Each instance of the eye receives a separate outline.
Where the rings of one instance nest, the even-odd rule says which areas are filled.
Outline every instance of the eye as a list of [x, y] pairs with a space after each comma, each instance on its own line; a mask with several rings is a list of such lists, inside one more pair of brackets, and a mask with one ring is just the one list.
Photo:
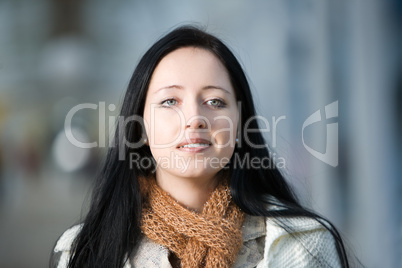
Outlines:
[[161, 102], [162, 107], [168, 107], [172, 106], [177, 105], [178, 101], [177, 103], [177, 100], [173, 99], [168, 99]]
[[215, 108], [222, 108], [226, 106], [226, 104], [223, 100], [219, 99], [213, 99], [206, 101], [206, 104], [211, 106]]

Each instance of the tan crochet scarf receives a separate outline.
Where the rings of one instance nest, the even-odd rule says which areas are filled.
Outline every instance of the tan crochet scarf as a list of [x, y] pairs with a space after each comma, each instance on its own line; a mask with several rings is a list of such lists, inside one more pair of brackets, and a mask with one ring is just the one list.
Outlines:
[[149, 238], [166, 247], [175, 254], [181, 261], [181, 266], [185, 268], [206, 267], [230, 267], [236, 259], [237, 254], [242, 245], [242, 239], [241, 226], [244, 218], [244, 214], [231, 200], [231, 195], [227, 183], [221, 183], [214, 191], [205, 205], [201, 214], [190, 211], [184, 208], [164, 191], [158, 187], [154, 179], [142, 179], [140, 184], [147, 184], [146, 186], [142, 185], [141, 190], [146, 192], [146, 201], [143, 211], [141, 227], [143, 233]]

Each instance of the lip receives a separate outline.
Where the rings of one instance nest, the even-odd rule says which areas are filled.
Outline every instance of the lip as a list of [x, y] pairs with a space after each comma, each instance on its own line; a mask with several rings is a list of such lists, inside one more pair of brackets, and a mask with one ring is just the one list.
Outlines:
[[[200, 138], [189, 138], [191, 139], [186, 139], [179, 144], [177, 145], [177, 149], [181, 151], [188, 152], [200, 152], [205, 150], [211, 147], [212, 143], [208, 140]], [[197, 143], [202, 144], [206, 144], [209, 146], [190, 147], [181, 147], [190, 144], [195, 144]]]

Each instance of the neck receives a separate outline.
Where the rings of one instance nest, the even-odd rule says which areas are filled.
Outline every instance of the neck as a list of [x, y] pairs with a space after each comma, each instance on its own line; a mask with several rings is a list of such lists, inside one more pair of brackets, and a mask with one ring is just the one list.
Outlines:
[[158, 186], [170, 195], [174, 199], [179, 202], [182, 206], [190, 210], [193, 210], [197, 212], [201, 212], [205, 203], [207, 202], [211, 194], [217, 185], [217, 181], [215, 177], [207, 178], [199, 178], [177, 177], [167, 173], [162, 170], [158, 170], [156, 173], [156, 179]]

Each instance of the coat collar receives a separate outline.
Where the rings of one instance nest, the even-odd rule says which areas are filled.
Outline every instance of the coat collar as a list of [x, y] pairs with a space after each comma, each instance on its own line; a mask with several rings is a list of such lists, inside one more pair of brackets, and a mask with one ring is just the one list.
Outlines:
[[265, 218], [260, 216], [251, 216], [246, 214], [243, 224], [242, 231], [243, 242], [244, 242], [261, 237], [266, 235], [266, 227]]
[[238, 267], [247, 268], [256, 267], [263, 259], [263, 254], [265, 242], [266, 230], [266, 226], [264, 217], [246, 215], [242, 228], [243, 244], [237, 256], [236, 262], [234, 263], [233, 267], [237, 268]]

